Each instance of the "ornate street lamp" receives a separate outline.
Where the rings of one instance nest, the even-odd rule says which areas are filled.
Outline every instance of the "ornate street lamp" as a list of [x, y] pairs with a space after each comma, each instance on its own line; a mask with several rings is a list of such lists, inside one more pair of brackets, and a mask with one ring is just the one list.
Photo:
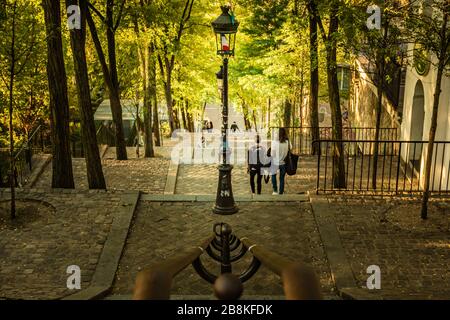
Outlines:
[[223, 66], [221, 66], [221, 70], [216, 73], [217, 83], [220, 95], [221, 95], [221, 101], [223, 97]]
[[222, 103], [223, 107], [222, 114], [223, 119], [222, 134], [222, 164], [218, 166], [219, 172], [219, 178], [215, 205], [213, 209], [213, 213], [224, 215], [230, 215], [239, 211], [235, 203], [232, 190], [231, 173], [233, 166], [227, 161], [229, 152], [227, 135], [228, 127], [228, 60], [230, 56], [234, 56], [235, 39], [239, 23], [235, 18], [228, 6], [221, 6], [222, 13], [212, 24], [216, 36], [217, 54], [223, 57], [223, 65], [220, 72], [216, 74], [220, 91], [220, 86], [222, 86]]

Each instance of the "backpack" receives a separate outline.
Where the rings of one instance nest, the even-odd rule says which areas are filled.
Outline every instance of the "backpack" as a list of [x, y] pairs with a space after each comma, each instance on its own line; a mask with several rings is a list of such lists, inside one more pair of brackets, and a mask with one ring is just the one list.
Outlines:
[[290, 176], [294, 175], [297, 173], [298, 163], [299, 156], [291, 152], [290, 145], [289, 148], [288, 153], [284, 160], [285, 161], [286, 169], [286, 174]]

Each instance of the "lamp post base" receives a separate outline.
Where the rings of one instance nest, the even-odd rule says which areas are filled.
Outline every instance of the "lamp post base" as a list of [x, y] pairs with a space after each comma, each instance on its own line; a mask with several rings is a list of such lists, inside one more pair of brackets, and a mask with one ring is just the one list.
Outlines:
[[232, 189], [231, 176], [231, 172], [234, 166], [227, 164], [223, 164], [218, 166], [219, 172], [219, 179], [215, 205], [213, 208], [213, 213], [221, 215], [231, 215], [237, 213], [239, 210], [234, 201]]

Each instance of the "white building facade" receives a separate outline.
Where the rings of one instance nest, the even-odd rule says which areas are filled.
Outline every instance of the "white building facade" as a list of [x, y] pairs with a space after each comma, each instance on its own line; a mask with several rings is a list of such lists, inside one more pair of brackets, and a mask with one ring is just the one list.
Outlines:
[[[437, 59], [431, 55], [429, 58], [432, 63], [428, 63], [418, 66], [413, 56], [411, 57], [407, 68], [404, 92], [403, 116], [402, 120], [400, 138], [405, 141], [428, 141], [431, 123], [432, 113], [437, 76]], [[433, 156], [430, 187], [433, 191], [446, 190], [450, 190], [449, 167], [450, 169], [450, 73], [445, 72], [442, 79], [441, 92], [438, 112], [436, 136], [435, 141], [449, 142], [448, 144], [442, 143], [435, 145]], [[421, 181], [422, 187], [425, 165], [427, 144], [416, 144], [416, 151], [412, 150], [414, 144], [410, 144], [410, 147], [404, 148], [401, 153], [404, 161], [417, 163], [416, 168], [416, 175]], [[410, 45], [409, 50], [414, 50], [414, 45]]]

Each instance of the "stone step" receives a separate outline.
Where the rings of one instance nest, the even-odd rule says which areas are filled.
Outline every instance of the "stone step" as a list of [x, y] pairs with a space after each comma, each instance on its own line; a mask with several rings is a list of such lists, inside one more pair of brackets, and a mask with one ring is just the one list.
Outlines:
[[[214, 296], [210, 295], [172, 295], [170, 300], [217, 300]], [[251, 295], [249, 296], [245, 296], [240, 299], [242, 300], [284, 300], [284, 296], [258, 296]], [[131, 300], [132, 298], [132, 294], [128, 295], [124, 294], [126, 295], [111, 295], [104, 298], [104, 300]]]
[[[210, 295], [172, 295], [170, 300], [218, 300], [214, 296]], [[239, 300], [285, 300], [285, 296], [273, 295], [245, 295]], [[124, 294], [122, 295], [111, 295], [104, 298], [104, 300], [132, 300], [132, 294]], [[324, 299], [327, 300], [342, 300], [339, 296], [325, 296]]]
[[[252, 195], [235, 195], [234, 198], [236, 202], [309, 202], [309, 196], [306, 194], [294, 194], [272, 195], [268, 194], [260, 195]], [[214, 202], [217, 197], [214, 195], [188, 195], [178, 194], [170, 195], [168, 194], [164, 195], [142, 194], [140, 199], [144, 201], [163, 202]]]

